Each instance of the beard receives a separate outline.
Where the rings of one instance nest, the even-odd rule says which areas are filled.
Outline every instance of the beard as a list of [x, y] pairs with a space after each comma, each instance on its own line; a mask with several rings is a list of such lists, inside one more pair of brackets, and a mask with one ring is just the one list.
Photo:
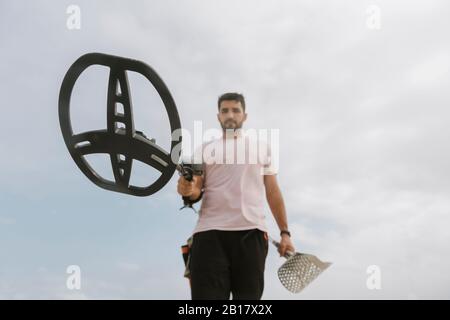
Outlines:
[[237, 122], [233, 120], [227, 120], [223, 123], [221, 122], [222, 129], [225, 130], [234, 130], [241, 129], [242, 127], [243, 122]]

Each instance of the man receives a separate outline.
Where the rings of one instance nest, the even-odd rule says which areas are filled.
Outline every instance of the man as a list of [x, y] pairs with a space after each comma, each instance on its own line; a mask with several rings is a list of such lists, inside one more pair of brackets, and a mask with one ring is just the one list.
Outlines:
[[242, 164], [229, 163], [229, 161], [215, 162], [208, 161], [206, 149], [229, 154], [231, 149], [225, 146], [230, 144], [235, 150], [239, 142], [246, 147], [251, 141], [242, 132], [242, 126], [247, 118], [244, 96], [237, 93], [225, 93], [218, 98], [218, 119], [223, 130], [223, 137], [202, 145], [203, 176], [194, 176], [194, 181], [189, 182], [181, 176], [177, 186], [178, 193], [194, 202], [202, 199], [198, 222], [193, 233], [193, 240], [189, 265], [190, 273], [192, 299], [229, 299], [231, 292], [233, 299], [261, 299], [264, 286], [264, 270], [268, 247], [268, 240], [263, 211], [264, 194], [279, 228], [281, 237], [279, 250], [280, 256], [285, 254], [286, 250], [295, 251], [288, 228], [285, 206], [276, 178], [276, 171], [270, 163], [249, 163], [249, 148], [244, 149], [246, 162]]

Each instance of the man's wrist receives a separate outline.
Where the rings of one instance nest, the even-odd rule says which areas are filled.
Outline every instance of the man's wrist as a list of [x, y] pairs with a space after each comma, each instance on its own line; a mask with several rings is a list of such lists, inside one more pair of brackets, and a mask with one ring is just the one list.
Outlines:
[[203, 194], [203, 190], [200, 190], [200, 188], [197, 194], [195, 192], [189, 197], [185, 197], [188, 199], [187, 201], [192, 204], [199, 202], [202, 198]]
[[283, 235], [288, 236], [290, 239], [291, 235], [290, 231], [286, 229], [282, 229], [280, 232], [280, 236], [283, 237]]

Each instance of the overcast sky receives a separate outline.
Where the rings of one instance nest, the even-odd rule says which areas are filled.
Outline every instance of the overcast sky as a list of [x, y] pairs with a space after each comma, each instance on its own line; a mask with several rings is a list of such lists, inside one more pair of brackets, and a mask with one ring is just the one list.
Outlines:
[[[90, 52], [102, 52], [140, 60], [152, 66], [168, 86], [176, 102], [183, 127], [192, 130], [197, 119], [206, 128], [218, 128], [216, 101], [221, 92], [238, 91], [246, 96], [248, 117], [245, 128], [280, 129], [280, 163], [278, 179], [286, 204], [291, 229], [297, 250], [314, 254], [334, 264], [301, 294], [289, 294], [277, 280], [276, 269], [284, 262], [271, 247], [267, 260], [264, 299], [450, 299], [450, 153], [449, 149], [450, 61], [450, 5], [447, 0], [413, 1], [246, 1], [11, 1], [0, 2], [0, 91], [2, 116], [0, 136], [0, 299], [81, 299], [190, 299], [190, 293], [179, 248], [193, 231], [196, 215], [190, 211], [178, 211], [182, 204], [176, 190], [177, 175], [157, 194], [142, 199], [100, 189], [86, 178], [71, 159], [60, 132], [57, 111], [58, 93], [66, 70], [81, 55]], [[76, 85], [72, 102], [74, 132], [104, 128], [108, 69], [95, 66], [83, 73]], [[136, 128], [155, 138], [158, 144], [168, 148], [168, 120], [154, 90], [139, 75], [130, 74]], [[81, 267], [81, 290], [68, 290], [66, 267], [75, 264]], [[66, 9], [73, 3], [81, 9], [81, 29], [68, 30]], [[372, 290], [367, 287], [369, 265], [379, 267], [381, 288]], [[95, 155], [92, 160], [99, 172], [111, 174], [107, 158]], [[279, 234], [267, 205], [265, 210], [272, 235]], [[152, 176], [142, 167], [135, 179], [144, 183]]]

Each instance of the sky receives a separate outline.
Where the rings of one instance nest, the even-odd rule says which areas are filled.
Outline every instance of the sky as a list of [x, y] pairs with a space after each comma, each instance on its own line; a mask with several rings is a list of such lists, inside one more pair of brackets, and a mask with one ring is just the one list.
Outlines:
[[[223, 1], [190, 0], [182, 1], [5, 1], [0, 2], [0, 87], [2, 118], [0, 135], [0, 299], [190, 299], [189, 283], [183, 276], [184, 268], [180, 249], [194, 228], [197, 216], [191, 210], [178, 211], [183, 204], [176, 190], [177, 174], [159, 193], [146, 197], [136, 197], [104, 190], [91, 183], [74, 164], [64, 143], [58, 121], [58, 94], [65, 72], [78, 57], [88, 52], [100, 52], [140, 60], [155, 68], [168, 87], [176, 103], [183, 128], [193, 130], [195, 121], [201, 121], [203, 128], [218, 128], [216, 97], [229, 90], [243, 93], [246, 98], [248, 118], [244, 128], [279, 129], [280, 138], [279, 169], [278, 180], [286, 205], [291, 233], [297, 251], [311, 253], [334, 264], [300, 294], [291, 294], [280, 284], [276, 272], [284, 261], [271, 247], [267, 258], [263, 299], [450, 299], [450, 232], [450, 164], [449, 137], [450, 42], [448, 37], [450, 4], [445, 0], [415, 1], [311, 1]], [[107, 69], [99, 66], [85, 70], [75, 86], [71, 107], [74, 132], [105, 128]], [[153, 88], [140, 75], [129, 73], [136, 127], [163, 147], [169, 148], [169, 124], [163, 106]], [[67, 267], [77, 264], [81, 271], [81, 289], [67, 288]], [[137, 165], [132, 181], [150, 184], [155, 173]], [[70, 4], [80, 8], [80, 29], [70, 29], [67, 25]], [[99, 173], [111, 174], [107, 158], [97, 154], [90, 159]], [[278, 231], [267, 205], [266, 214], [270, 233], [276, 237]]]

